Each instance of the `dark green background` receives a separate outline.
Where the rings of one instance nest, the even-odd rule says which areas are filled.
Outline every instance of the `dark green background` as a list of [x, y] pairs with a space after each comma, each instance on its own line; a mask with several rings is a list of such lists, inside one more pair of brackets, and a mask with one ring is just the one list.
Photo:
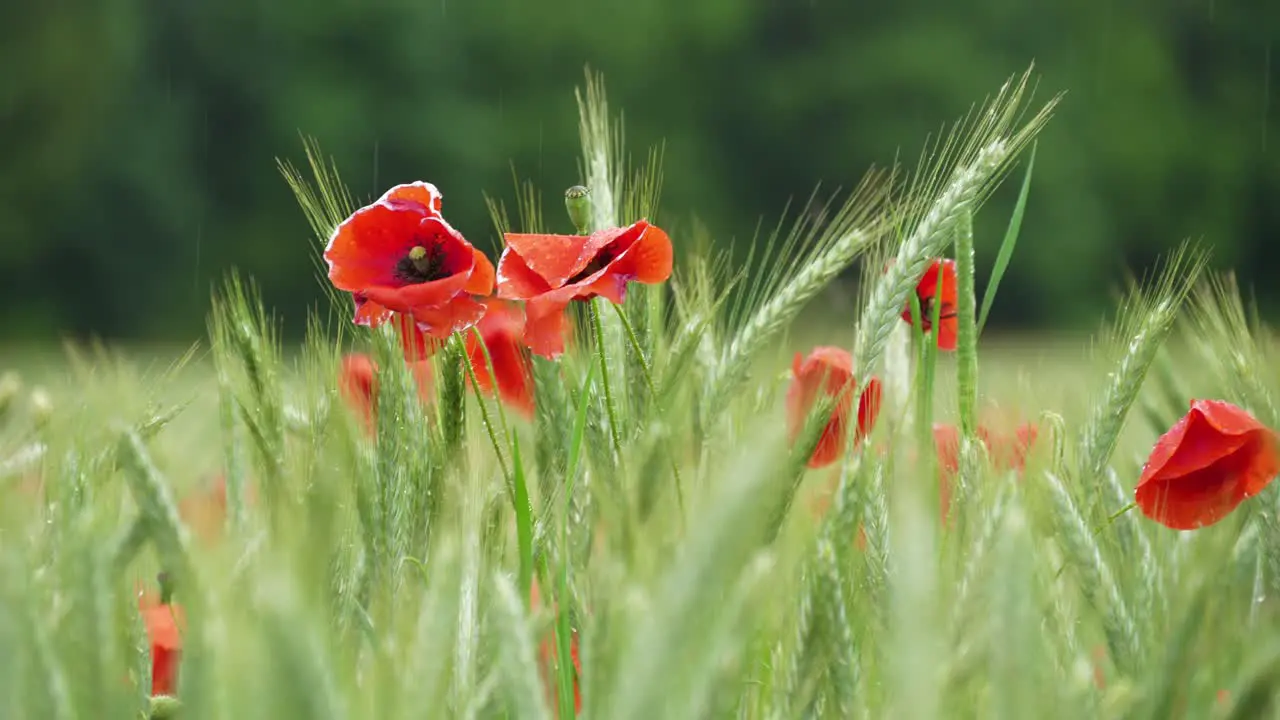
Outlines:
[[[1034, 60], [1040, 74], [1039, 99], [1069, 92], [1042, 139], [1023, 237], [992, 321], [1006, 328], [1071, 328], [1095, 324], [1127, 268], [1139, 273], [1183, 237], [1201, 237], [1216, 247], [1214, 265], [1237, 268], [1268, 311], [1280, 305], [1275, 242], [1280, 226], [1280, 136], [1277, 43], [1280, 2], [1229, 0], [927, 0], [864, 2], [828, 0], [575, 0], [284, 1], [280, 0], [8, 0], [0, 11], [0, 338], [14, 340], [93, 335], [114, 339], [194, 339], [202, 334], [212, 286], [233, 266], [255, 275], [291, 335], [301, 333], [306, 307], [321, 301], [304, 220], [274, 165], [276, 156], [302, 160], [299, 131], [316, 136], [363, 200], [398, 182], [425, 178], [442, 188], [448, 219], [480, 247], [496, 246], [481, 192], [511, 199], [511, 164], [542, 187], [551, 210], [576, 177], [576, 87], [587, 62], [604, 73], [613, 107], [623, 109], [633, 151], [666, 139], [666, 186], [661, 221], [676, 230], [698, 216], [721, 242], [748, 242], [761, 218], [771, 226], [789, 198], [805, 199], [816, 184], [851, 186], [871, 164], [889, 164], [899, 150], [912, 165], [925, 140]], [[1016, 182], [1006, 183], [979, 218], [979, 251], [984, 275], [1015, 196]]]

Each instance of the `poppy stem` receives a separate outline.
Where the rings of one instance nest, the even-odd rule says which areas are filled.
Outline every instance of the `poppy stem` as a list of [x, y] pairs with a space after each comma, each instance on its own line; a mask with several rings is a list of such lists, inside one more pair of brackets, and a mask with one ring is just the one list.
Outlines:
[[[461, 335], [455, 334], [454, 339], [459, 352], [459, 360], [469, 375], [481, 412], [482, 420], [493, 444], [505, 477], [517, 524], [517, 539], [520, 563], [520, 580], [523, 597], [528, 597], [533, 575], [533, 558], [532, 541], [533, 513], [523, 472], [517, 439], [510, 432], [501, 403], [496, 404], [501, 433], [511, 442], [512, 460], [515, 467], [514, 473], [508, 469], [494, 428], [489, 418], [486, 402], [482, 394], [475, 372], [467, 358], [465, 343]], [[495, 369], [488, 349], [478, 329], [473, 326], [471, 331], [485, 359], [485, 367], [493, 387], [498, 387]]]
[[[654, 402], [654, 406], [658, 414], [662, 415], [663, 411], [648, 362], [643, 353], [637, 336], [630, 322], [620, 305], [612, 305], [624, 328], [633, 350], [638, 359], [646, 385]], [[678, 462], [668, 443], [668, 456], [671, 463], [674, 478], [678, 507], [683, 525], [685, 513], [683, 485]], [[664, 443], [668, 440], [664, 432]]]
[[1109, 524], [1113, 522], [1123, 515], [1137, 506], [1137, 502], [1132, 502], [1108, 517], [1108, 522]]
[[603, 324], [599, 312], [598, 300], [593, 299], [589, 303], [591, 320], [595, 337], [596, 347], [601, 373], [601, 383], [605, 399], [606, 410], [609, 420], [611, 438], [619, 463], [622, 458], [622, 450], [620, 436], [620, 429], [617, 418], [617, 414], [609, 380]]
[[[481, 393], [477, 377], [469, 362], [462, 362], [465, 368], [477, 397], [482, 423], [493, 445], [501, 470], [510, 492], [514, 492], [511, 473], [502, 451], [502, 447], [498, 440], [493, 422], [489, 414], [487, 406]], [[464, 342], [460, 335], [454, 334], [454, 341], [460, 343]]]

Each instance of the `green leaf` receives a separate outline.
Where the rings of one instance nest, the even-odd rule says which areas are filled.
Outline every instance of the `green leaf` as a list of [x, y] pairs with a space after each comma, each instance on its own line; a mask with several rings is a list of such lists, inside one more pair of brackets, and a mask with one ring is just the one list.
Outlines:
[[985, 292], [977, 325], [979, 337], [983, 329], [1001, 279], [1006, 270], [1016, 245], [1024, 212], [1033, 170], [1037, 145], [1033, 143], [1028, 160], [1028, 164], [1017, 202], [1008, 226]]

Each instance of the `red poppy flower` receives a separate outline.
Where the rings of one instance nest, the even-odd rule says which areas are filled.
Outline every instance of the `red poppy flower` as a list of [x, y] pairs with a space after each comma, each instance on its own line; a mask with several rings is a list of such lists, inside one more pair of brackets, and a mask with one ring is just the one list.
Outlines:
[[494, 268], [485, 255], [471, 246], [441, 215], [441, 193], [430, 183], [417, 182], [393, 187], [377, 201], [355, 212], [336, 228], [323, 254], [329, 266], [329, 279], [337, 289], [352, 292], [356, 307], [354, 322], [375, 327], [391, 319], [393, 313], [406, 313], [426, 334], [440, 339], [474, 324], [484, 314], [484, 307], [470, 296], [490, 294], [494, 283]]
[[[194, 532], [197, 536], [209, 541], [220, 538], [225, 526], [227, 510], [227, 492], [225, 476], [219, 474], [210, 484], [185, 495], [179, 502], [179, 512], [182, 519]], [[247, 486], [245, 501], [252, 503], [256, 497], [252, 486]]]
[[1142, 471], [1135, 493], [1136, 502], [1146, 516], [1170, 528], [1184, 530], [1210, 525], [1222, 519], [1244, 500], [1261, 492], [1280, 472], [1276, 435], [1244, 410], [1227, 402], [1212, 400], [1193, 400], [1188, 413], [1157, 441]]
[[673, 252], [670, 239], [662, 229], [642, 220], [630, 226], [597, 231], [588, 236], [509, 233], [505, 235], [506, 247], [499, 261], [497, 295], [501, 298], [526, 301], [527, 322], [525, 342], [533, 352], [548, 358], [558, 357], [564, 350], [564, 310], [572, 300], [586, 300], [599, 295], [615, 303], [623, 302], [628, 281], [654, 284], [666, 281], [672, 272]]
[[939, 484], [941, 516], [944, 518], [948, 517], [951, 498], [951, 486], [953, 479], [959, 470], [959, 430], [954, 425], [934, 423], [933, 428], [933, 436], [939, 464]]
[[152, 695], [176, 695], [178, 672], [182, 649], [182, 638], [181, 633], [185, 626], [185, 618], [181, 606], [174, 604], [161, 604], [154, 595], [145, 592], [139, 599], [139, 609], [143, 618], [150, 645], [152, 660]]
[[[378, 390], [378, 369], [376, 363], [368, 355], [361, 353], [353, 353], [345, 356], [342, 360], [340, 375], [340, 391], [353, 410], [362, 417], [368, 429], [372, 432], [376, 426], [376, 406]], [[420, 397], [424, 403], [429, 402], [431, 389], [433, 384], [430, 362], [425, 360], [409, 363], [410, 371], [416, 381]]]
[[[798, 353], [794, 356], [792, 370], [793, 378], [786, 397], [790, 439], [793, 443], [802, 430], [808, 413], [817, 401], [820, 393], [837, 398], [836, 406], [808, 462], [809, 468], [819, 468], [834, 462], [841, 455], [847, 425], [853, 402], [852, 394], [857, 384], [852, 372], [853, 358], [847, 351], [836, 347], [823, 346], [813, 349], [805, 359]], [[858, 407], [856, 442], [871, 432], [879, 412], [882, 393], [880, 381], [873, 377], [859, 400]]]
[[[483, 350], [474, 333], [467, 334], [466, 345], [470, 362], [480, 388], [489, 393], [493, 393], [493, 380], [496, 376], [498, 394], [502, 400], [526, 417], [532, 417], [535, 409], [532, 361], [523, 343], [525, 328], [524, 314], [515, 303], [497, 300], [487, 300], [488, 310], [477, 327], [483, 342]], [[484, 350], [487, 349], [494, 373], [491, 378]]]
[[[991, 463], [998, 471], [1005, 472], [1016, 469], [1021, 472], [1025, 467], [1026, 459], [1038, 435], [1038, 429], [1031, 423], [1022, 423], [1012, 436], [992, 431], [984, 426], [979, 426], [977, 434], [985, 446]], [[959, 469], [959, 456], [960, 434], [958, 428], [949, 424], [934, 423], [933, 430], [935, 449], [939, 462], [940, 509], [944, 518], [949, 514], [951, 495], [951, 484]]]
[[[540, 646], [540, 653], [542, 664], [543, 678], [548, 697], [548, 701], [553, 707], [557, 706], [556, 676], [553, 672], [555, 659], [555, 636], [544, 639]], [[570, 658], [574, 668], [574, 674], [573, 685], [575, 716], [581, 712], [582, 705], [581, 700], [579, 677], [583, 674], [579, 654], [579, 644], [577, 630], [572, 630], [570, 644]], [[538, 584], [535, 577], [530, 590], [530, 605], [535, 610], [540, 609], [540, 593]]]
[[[957, 312], [957, 278], [955, 262], [949, 259], [937, 259], [931, 264], [917, 285], [916, 294], [921, 310], [923, 331], [927, 333], [931, 331], [935, 303], [941, 303], [939, 309], [939, 326], [937, 334], [937, 345], [940, 350], [955, 351], [957, 344], [958, 325]], [[902, 319], [912, 324], [912, 310], [909, 303], [903, 310]], [[938, 286], [940, 272], [942, 277], [941, 288]]]
[[1038, 429], [1033, 423], [1025, 422], [1018, 426], [1012, 434], [993, 431], [984, 426], [978, 426], [977, 434], [986, 447], [992, 463], [998, 470], [1005, 471], [1014, 469], [1021, 471], [1025, 469], [1026, 460], [1038, 436]]

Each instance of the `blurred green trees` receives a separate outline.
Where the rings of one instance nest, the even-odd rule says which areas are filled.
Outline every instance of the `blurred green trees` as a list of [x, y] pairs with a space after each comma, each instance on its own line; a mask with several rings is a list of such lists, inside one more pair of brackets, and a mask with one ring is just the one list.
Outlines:
[[[1127, 267], [1139, 271], [1183, 236], [1201, 237], [1216, 246], [1215, 265], [1237, 267], [1268, 308], [1280, 303], [1270, 272], [1280, 258], [1271, 241], [1280, 229], [1280, 59], [1275, 58], [1280, 4], [1087, 0], [863, 3], [833, 0], [650, 0], [332, 0], [316, 3], [251, 0], [53, 0], [0, 7], [0, 338], [45, 338], [65, 334], [189, 340], [201, 334], [212, 283], [233, 265], [256, 276], [291, 334], [301, 333], [306, 308], [321, 300], [306, 224], [274, 166], [276, 156], [301, 161], [300, 132], [315, 136], [362, 200], [397, 182], [426, 178], [444, 191], [446, 216], [479, 247], [497, 248], [481, 193], [511, 197], [511, 163], [556, 202], [562, 189], [578, 181], [575, 88], [587, 63], [602, 71], [635, 152], [665, 139], [667, 171], [662, 220], [677, 232], [697, 215], [721, 242], [749, 242], [760, 219], [773, 222], [789, 199], [804, 200], [816, 184], [851, 187], [870, 164], [913, 163], [925, 140], [1034, 60], [1041, 75], [1040, 94], [1069, 93], [1041, 143], [1023, 239], [991, 319], [995, 325], [1061, 327], [1092, 323]], [[1017, 188], [1009, 184], [978, 219], [980, 274], [989, 264]]]

